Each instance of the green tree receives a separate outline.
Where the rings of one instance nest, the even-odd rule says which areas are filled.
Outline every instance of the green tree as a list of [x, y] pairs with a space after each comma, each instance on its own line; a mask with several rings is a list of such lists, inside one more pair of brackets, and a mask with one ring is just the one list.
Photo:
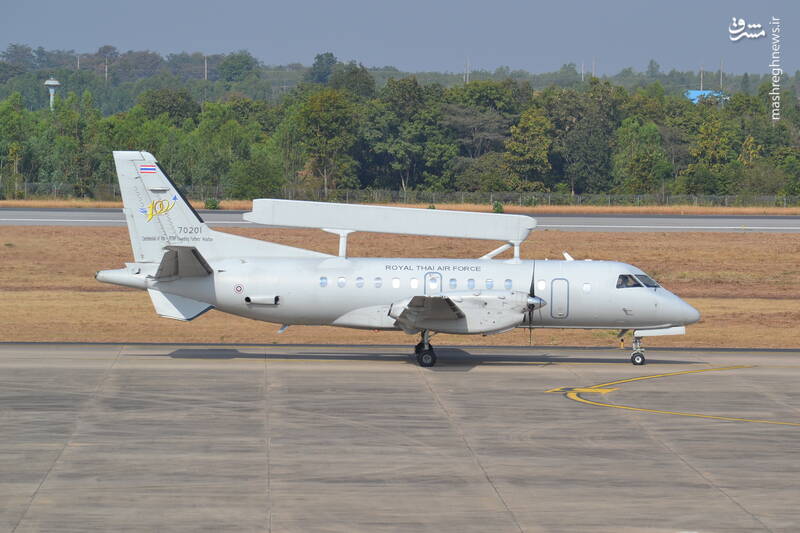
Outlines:
[[502, 150], [503, 141], [507, 138], [510, 124], [510, 119], [494, 110], [488, 109], [484, 110], [457, 104], [443, 104], [442, 109], [442, 124], [451, 131], [461, 146], [463, 155], [472, 158], [479, 157], [489, 150]]
[[629, 194], [642, 194], [665, 190], [665, 182], [672, 176], [672, 167], [662, 146], [660, 133], [657, 126], [652, 122], [641, 123], [635, 116], [625, 120], [616, 133], [616, 147], [614, 152], [612, 173], [615, 192]]
[[243, 81], [249, 76], [257, 73], [257, 69], [260, 62], [244, 49], [239, 51], [229, 54], [222, 60], [217, 69], [222, 80], [229, 82]]
[[296, 111], [298, 132], [307, 156], [306, 169], [307, 176], [319, 178], [326, 196], [330, 187], [336, 187], [338, 183], [354, 177], [355, 162], [350, 153], [356, 142], [356, 130], [357, 120], [355, 107], [344, 92], [333, 89], [324, 89], [310, 95], [308, 99]]
[[6, 50], [0, 53], [0, 57], [4, 62], [17, 67], [24, 71], [33, 70], [36, 68], [36, 57], [31, 47], [27, 45], [16, 43], [12, 43], [7, 46]]
[[517, 102], [511, 85], [504, 82], [485, 80], [471, 82], [462, 86], [454, 87], [447, 91], [447, 100], [453, 103], [503, 113], [517, 113]]
[[727, 163], [735, 157], [735, 153], [732, 147], [733, 143], [730, 129], [718, 118], [714, 118], [701, 125], [692, 145], [689, 150], [690, 155], [699, 163], [709, 169], [712, 173], [717, 172]]
[[200, 106], [192, 97], [187, 89], [168, 89], [154, 89], [146, 91], [139, 96], [139, 102], [148, 118], [152, 119], [157, 117], [163, 113], [167, 114], [174, 124], [177, 125], [188, 119], [196, 119], [200, 112]]
[[329, 79], [329, 86], [335, 89], [348, 91], [354, 95], [363, 98], [371, 98], [375, 96], [376, 91], [375, 80], [369, 72], [364, 66], [353, 61], [348, 63], [336, 65]]
[[330, 52], [319, 54], [317, 54], [311, 67], [304, 78], [311, 83], [327, 84], [334, 70], [337, 60], [334, 54]]
[[271, 142], [261, 142], [250, 146], [250, 157], [246, 159], [239, 159], [233, 162], [230, 173], [230, 186], [226, 191], [231, 195], [238, 198], [254, 198], [274, 196], [278, 193], [285, 182], [280, 157], [280, 153]]
[[386, 85], [381, 92], [380, 99], [387, 104], [388, 110], [395, 114], [399, 120], [404, 121], [410, 120], [420, 112], [425, 105], [425, 93], [415, 77], [411, 76], [397, 80], [393, 79], [388, 80]]
[[511, 137], [505, 142], [505, 162], [512, 173], [522, 180], [529, 181], [539, 181], [551, 168], [548, 155], [552, 141], [550, 134], [554, 126], [537, 108], [530, 108], [523, 113], [518, 124], [511, 127]]
[[455, 185], [457, 190], [466, 191], [482, 191], [486, 192], [499, 191], [542, 191], [546, 190], [542, 181], [523, 181], [515, 174], [510, 172], [503, 153], [497, 152], [488, 152], [476, 159], [460, 158], [454, 171], [456, 176]]
[[786, 183], [782, 192], [788, 195], [800, 195], [800, 154], [788, 153], [785, 156], [779, 159], [779, 166], [786, 176]]
[[119, 55], [113, 61], [109, 58], [109, 73], [117, 83], [129, 82], [141, 79], [150, 78], [158, 74], [164, 65], [164, 60], [160, 55], [154, 52], [146, 51], [129, 51]]

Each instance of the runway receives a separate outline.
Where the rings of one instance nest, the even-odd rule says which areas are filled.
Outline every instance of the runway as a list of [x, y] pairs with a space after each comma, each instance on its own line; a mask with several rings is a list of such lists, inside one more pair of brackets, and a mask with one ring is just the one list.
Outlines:
[[371, 531], [503, 532], [536, 531], [789, 531], [800, 529], [798, 443], [800, 439], [800, 351], [759, 351], [649, 350], [647, 367], [633, 367], [621, 350], [536, 347], [438, 347], [440, 363], [431, 370], [415, 366], [406, 346], [19, 344], [0, 344], [0, 531]]
[[[618, 232], [679, 231], [726, 232], [800, 233], [800, 216], [788, 216], [646, 215], [546, 215], [532, 214], [538, 221], [538, 230]], [[0, 208], [0, 225], [89, 226], [122, 226], [126, 223], [120, 209], [57, 209], [35, 208]], [[257, 226], [242, 219], [242, 211], [218, 211], [202, 210], [200, 215], [213, 227], [242, 227]]]

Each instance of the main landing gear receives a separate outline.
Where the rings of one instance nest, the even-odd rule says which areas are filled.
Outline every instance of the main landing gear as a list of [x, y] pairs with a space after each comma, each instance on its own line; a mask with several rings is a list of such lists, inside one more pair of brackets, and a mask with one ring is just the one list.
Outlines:
[[421, 336], [421, 341], [415, 347], [416, 360], [421, 367], [432, 367], [436, 364], [437, 358], [433, 346], [429, 343], [430, 335], [428, 331], [424, 330]]
[[631, 363], [638, 366], [646, 364], [645, 355], [645, 351], [642, 346], [641, 337], [633, 337], [633, 350], [631, 356]]

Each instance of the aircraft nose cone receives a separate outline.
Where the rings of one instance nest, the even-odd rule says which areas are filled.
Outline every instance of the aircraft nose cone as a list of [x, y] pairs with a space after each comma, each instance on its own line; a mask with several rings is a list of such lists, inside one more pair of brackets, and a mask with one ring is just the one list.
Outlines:
[[686, 325], [695, 323], [699, 321], [701, 317], [699, 311], [689, 304], [685, 302], [681, 301], [682, 305], [682, 317], [683, 315], [682, 323]]

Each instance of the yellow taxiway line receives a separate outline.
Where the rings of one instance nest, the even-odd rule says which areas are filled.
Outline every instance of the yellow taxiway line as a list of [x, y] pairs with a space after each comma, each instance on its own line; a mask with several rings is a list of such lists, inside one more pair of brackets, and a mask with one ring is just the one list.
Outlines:
[[800, 427], [800, 423], [730, 417], [673, 411], [651, 409], [600, 402], [583, 398], [580, 394], [591, 393], [605, 394], [617, 390], [617, 388], [608, 388], [613, 386], [631, 382], [697, 373], [752, 368], [752, 364], [727, 367], [681, 371], [624, 379], [586, 387], [562, 387], [545, 391], [549, 393], [564, 393], [566, 397], [577, 402], [590, 405], [640, 412], [716, 420], [753, 423]]

